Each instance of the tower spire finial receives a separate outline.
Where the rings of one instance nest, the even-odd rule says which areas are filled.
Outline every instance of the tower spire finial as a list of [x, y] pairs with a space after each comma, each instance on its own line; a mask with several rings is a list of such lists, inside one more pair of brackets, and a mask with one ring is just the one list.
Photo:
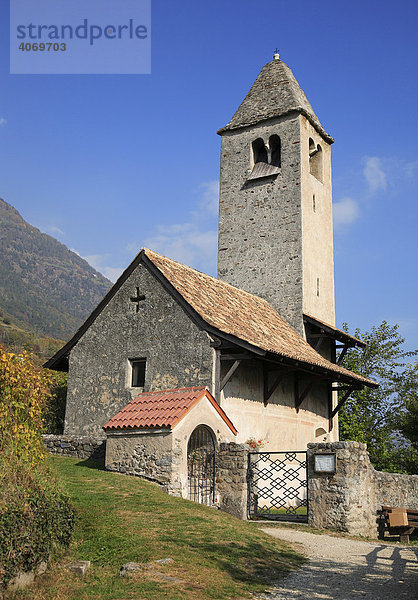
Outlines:
[[279, 60], [280, 58], [279, 49], [278, 51], [277, 47], [274, 53], [274, 57], [273, 55], [274, 60]]

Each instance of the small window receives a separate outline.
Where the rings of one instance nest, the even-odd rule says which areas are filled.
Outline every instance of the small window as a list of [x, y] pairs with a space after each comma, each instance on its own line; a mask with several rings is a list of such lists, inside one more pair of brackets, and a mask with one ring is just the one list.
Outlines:
[[268, 161], [267, 151], [264, 142], [262, 138], [258, 138], [252, 142], [253, 158], [254, 164], [261, 163], [267, 163]]
[[131, 387], [144, 387], [145, 381], [146, 359], [130, 359], [131, 371]]
[[316, 212], [316, 199], [315, 194], [313, 194], [312, 203], [313, 212]]
[[319, 298], [320, 294], [320, 280], [321, 279], [317, 278], [316, 285], [316, 294]]

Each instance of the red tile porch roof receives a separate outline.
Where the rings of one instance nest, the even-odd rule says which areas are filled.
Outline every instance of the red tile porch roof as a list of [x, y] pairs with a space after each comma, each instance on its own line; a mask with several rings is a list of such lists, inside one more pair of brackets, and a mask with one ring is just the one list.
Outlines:
[[140, 394], [106, 423], [103, 427], [104, 431], [112, 430], [166, 428], [171, 430], [192, 408], [195, 404], [205, 396], [235, 436], [237, 431], [223, 410], [216, 402], [205, 386], [181, 388], [163, 391], [145, 392]]

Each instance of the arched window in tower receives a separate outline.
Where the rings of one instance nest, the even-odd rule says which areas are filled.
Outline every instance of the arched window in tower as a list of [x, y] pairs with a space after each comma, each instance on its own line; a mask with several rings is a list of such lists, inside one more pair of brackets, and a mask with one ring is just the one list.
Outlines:
[[262, 138], [258, 138], [252, 142], [253, 159], [254, 165], [258, 163], [268, 163], [268, 159], [267, 152], [264, 142]]
[[315, 144], [312, 138], [309, 138], [309, 155], [310, 173], [317, 179], [321, 182], [323, 181], [322, 170], [322, 149], [320, 145], [315, 145]]
[[269, 140], [270, 158], [270, 163], [272, 166], [281, 167], [281, 141], [279, 136], [275, 134], [270, 136]]

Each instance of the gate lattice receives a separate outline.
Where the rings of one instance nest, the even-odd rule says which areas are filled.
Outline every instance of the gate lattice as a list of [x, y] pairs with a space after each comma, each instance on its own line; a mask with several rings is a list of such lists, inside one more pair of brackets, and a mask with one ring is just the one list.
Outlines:
[[193, 432], [189, 439], [187, 452], [188, 468], [189, 499], [202, 504], [213, 505], [215, 498], [215, 444], [213, 435], [210, 429], [204, 425], [199, 425]]
[[289, 520], [307, 522], [308, 518], [307, 475], [307, 453], [303, 451], [294, 451], [292, 452], [265, 452], [249, 453], [248, 462], [248, 499], [249, 515], [253, 517], [261, 517], [274, 520]]

